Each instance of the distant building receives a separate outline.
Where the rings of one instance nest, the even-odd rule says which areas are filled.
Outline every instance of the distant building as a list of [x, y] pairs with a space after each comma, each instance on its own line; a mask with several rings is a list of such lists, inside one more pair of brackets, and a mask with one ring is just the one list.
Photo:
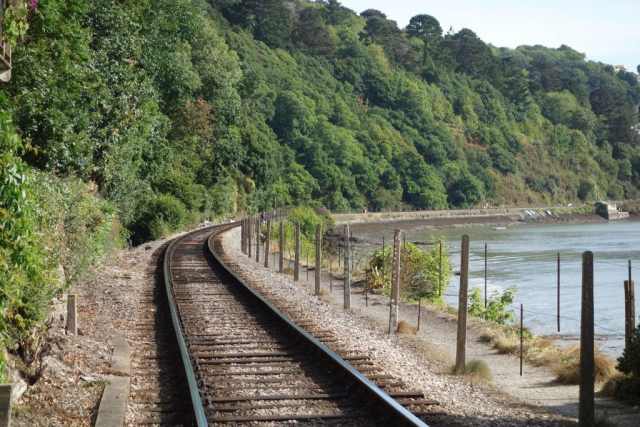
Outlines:
[[600, 201], [595, 204], [596, 209], [596, 213], [602, 216], [608, 220], [614, 220], [625, 219], [629, 218], [629, 213], [622, 211], [622, 202], [616, 201], [617, 202]]
[[615, 65], [617, 66], [613, 66], [614, 72], [617, 73], [621, 71], [626, 71], [626, 67], [623, 65]]

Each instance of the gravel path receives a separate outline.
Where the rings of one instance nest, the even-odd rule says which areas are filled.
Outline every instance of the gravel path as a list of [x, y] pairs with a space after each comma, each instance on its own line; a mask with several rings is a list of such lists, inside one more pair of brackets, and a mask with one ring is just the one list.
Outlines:
[[[570, 421], [537, 408], [528, 406], [499, 391], [492, 384], [475, 383], [466, 378], [459, 378], [444, 374], [449, 365], [436, 355], [433, 347], [446, 354], [450, 341], [443, 331], [442, 345], [430, 346], [413, 336], [390, 336], [384, 332], [384, 324], [381, 320], [388, 317], [388, 303], [381, 300], [374, 301], [365, 314], [362, 309], [362, 296], [355, 292], [352, 298], [353, 309], [347, 312], [339, 308], [335, 302], [310, 296], [312, 285], [303, 283], [307, 273], [301, 274], [302, 283], [294, 283], [290, 277], [280, 275], [257, 264], [240, 252], [239, 241], [240, 230], [236, 229], [225, 234], [223, 240], [226, 255], [235, 261], [240, 274], [259, 291], [269, 295], [275, 305], [285, 312], [304, 312], [307, 318], [321, 324], [343, 340], [340, 344], [356, 351], [365, 352], [371, 356], [375, 363], [389, 373], [403, 379], [409, 385], [424, 392], [428, 397], [440, 400], [442, 409], [448, 413], [445, 425], [494, 426], [544, 425], [573, 425]], [[335, 287], [333, 297], [341, 301], [341, 290]], [[512, 372], [516, 372], [517, 363], [513, 358], [508, 364], [513, 366]], [[408, 318], [404, 307], [400, 312], [401, 319]], [[423, 333], [426, 337], [428, 329], [423, 326]], [[449, 324], [449, 320], [444, 318], [444, 324]]]
[[[543, 367], [536, 367], [525, 363], [523, 367], [523, 377], [519, 376], [519, 358], [501, 354], [479, 339], [486, 328], [481, 321], [469, 317], [466, 355], [468, 360], [479, 359], [487, 363], [494, 377], [493, 383], [503, 391], [529, 404], [548, 408], [552, 412], [574, 419], [578, 418], [578, 405], [579, 387], [575, 385], [565, 385], [554, 382], [555, 376], [551, 371]], [[456, 343], [457, 315], [444, 311], [438, 307], [422, 306], [421, 325], [418, 337], [437, 349], [453, 363], [455, 359]], [[414, 229], [439, 229], [453, 226], [460, 227], [475, 226], [463, 218], [451, 218], [450, 221], [441, 222], [430, 220], [361, 224], [351, 227], [360, 240], [355, 250], [368, 254], [378, 246], [372, 243], [381, 241], [381, 234], [400, 226], [405, 231], [410, 228]], [[626, 405], [608, 398], [596, 398], [596, 416], [623, 427], [640, 426], [640, 408]], [[351, 306], [388, 325], [389, 311], [388, 299], [369, 295], [369, 307], [365, 309], [365, 298], [360, 288], [354, 288]], [[417, 304], [401, 303], [399, 309], [399, 320], [404, 320], [414, 325], [417, 323]], [[590, 214], [561, 215], [561, 221], [578, 222], [591, 222], [601, 220]], [[342, 299], [342, 285], [336, 293], [335, 285], [333, 298], [338, 304]], [[601, 384], [596, 386], [596, 390], [600, 389]]]

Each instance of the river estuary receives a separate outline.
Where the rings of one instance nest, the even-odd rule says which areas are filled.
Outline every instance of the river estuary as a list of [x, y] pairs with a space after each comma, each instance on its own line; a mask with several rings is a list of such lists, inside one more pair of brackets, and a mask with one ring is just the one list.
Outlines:
[[[471, 239], [470, 256], [470, 290], [476, 286], [484, 289], [484, 242], [488, 244], [488, 294], [515, 284], [518, 292], [513, 304], [519, 318], [519, 305], [524, 303], [524, 323], [536, 334], [556, 336], [560, 342], [574, 342], [579, 340], [581, 300], [581, 257], [583, 251], [590, 250], [594, 252], [595, 332], [602, 350], [615, 357], [621, 354], [624, 343], [624, 294], [623, 281], [628, 278], [628, 260], [632, 259], [634, 282], [640, 280], [640, 222], [615, 222], [583, 224], [527, 226], [515, 226], [496, 231], [491, 227], [419, 231], [407, 235], [407, 241], [428, 241], [430, 236], [443, 236], [450, 251], [454, 271], [460, 271], [460, 243], [462, 234], [469, 234]], [[557, 333], [557, 255], [559, 251], [561, 260], [561, 334]], [[455, 276], [445, 294], [446, 304], [457, 306], [459, 277]], [[636, 285], [636, 294], [640, 293], [640, 288]]]

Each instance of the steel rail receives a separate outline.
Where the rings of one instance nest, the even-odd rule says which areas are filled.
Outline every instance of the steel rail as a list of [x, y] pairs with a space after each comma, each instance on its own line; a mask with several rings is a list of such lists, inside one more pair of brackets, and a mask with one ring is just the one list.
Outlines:
[[163, 263], [163, 268], [165, 280], [165, 287], [173, 325], [180, 352], [180, 355], [183, 363], [188, 384], [189, 392], [193, 407], [195, 419], [197, 427], [207, 427], [208, 423], [193, 368], [190, 356], [185, 341], [172, 290], [170, 259], [176, 246], [191, 235], [204, 231], [200, 229], [175, 239], [166, 250]]
[[324, 359], [328, 361], [353, 385], [375, 402], [372, 406], [377, 409], [385, 416], [389, 417], [388, 421], [394, 425], [403, 426], [430, 427], [384, 392], [334, 352], [295, 323], [234, 272], [220, 257], [214, 249], [213, 242], [220, 234], [241, 225], [237, 222], [226, 226], [214, 231], [208, 240], [208, 248], [215, 260], [232, 279], [243, 287], [267, 308], [283, 321], [286, 326], [315, 349]]

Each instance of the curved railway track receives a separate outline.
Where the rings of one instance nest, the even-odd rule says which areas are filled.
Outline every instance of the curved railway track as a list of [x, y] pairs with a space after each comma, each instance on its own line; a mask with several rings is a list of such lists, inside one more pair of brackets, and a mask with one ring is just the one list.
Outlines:
[[[329, 331], [316, 328], [302, 318], [291, 320], [249, 286], [226, 265], [222, 248], [217, 236], [237, 223], [192, 232], [172, 242], [165, 253], [164, 270], [168, 307], [176, 338], [172, 353], [181, 357], [171, 365], [188, 386], [173, 392], [183, 402], [191, 400], [193, 411], [191, 417], [183, 413], [165, 421], [170, 424], [214, 425], [267, 423], [271, 425], [287, 424], [293, 421], [317, 425], [371, 426], [376, 425], [427, 426], [420, 418], [439, 414], [431, 409], [437, 402], [428, 399], [420, 392], [407, 390], [402, 381], [385, 374], [365, 355], [329, 350], [336, 340]], [[165, 423], [161, 418], [150, 418], [142, 424]]]

